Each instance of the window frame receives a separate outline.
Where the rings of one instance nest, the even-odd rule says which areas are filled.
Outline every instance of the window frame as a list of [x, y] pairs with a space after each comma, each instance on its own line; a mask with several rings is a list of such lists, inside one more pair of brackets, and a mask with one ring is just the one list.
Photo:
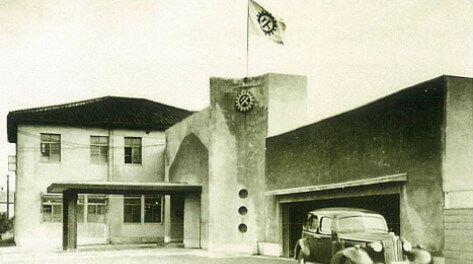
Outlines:
[[[90, 163], [95, 164], [105, 164], [109, 162], [109, 154], [110, 150], [109, 145], [109, 136], [102, 136], [90, 135]], [[96, 160], [93, 159], [93, 156], [97, 156]], [[106, 142], [102, 142], [103, 139], [106, 139]], [[92, 141], [96, 141], [92, 139], [96, 139], [97, 143]], [[102, 153], [103, 150], [105, 150], [105, 154]], [[102, 160], [102, 157], [105, 157], [105, 160]], [[95, 151], [98, 153], [93, 153]]]
[[[141, 223], [142, 219], [141, 215], [142, 207], [142, 199], [141, 195], [124, 195], [123, 198], [123, 223], [128, 224], [137, 224]], [[131, 220], [129, 220], [130, 218], [127, 212], [127, 207], [131, 208], [138, 207], [137, 213], [138, 215], [138, 221], [135, 221], [136, 217], [137, 216], [131, 216]], [[133, 203], [127, 203], [127, 200], [137, 200], [135, 199], [139, 200], [139, 204]], [[132, 209], [132, 214], [136, 214], [136, 210]]]
[[[41, 162], [45, 162], [60, 163], [62, 159], [62, 153], [61, 134], [49, 133], [40, 133], [40, 155], [41, 153], [40, 160]], [[53, 154], [57, 155], [57, 159], [53, 159]], [[57, 153], [53, 153], [54, 150], [57, 150]], [[54, 138], [52, 137], [56, 138], [58, 139], [52, 139]]]
[[[164, 222], [164, 196], [162, 195], [124, 195], [123, 198], [124, 198], [123, 203], [123, 223], [126, 224], [163, 224]], [[127, 215], [126, 217], [125, 206], [126, 206], [125, 201], [127, 197], [137, 199], [139, 196], [140, 204], [139, 203], [140, 208], [139, 209], [140, 221], [130, 222], [132, 221], [126, 221]], [[159, 222], [147, 221], [146, 212], [146, 199], [148, 198], [159, 198]]]
[[[77, 206], [78, 210], [77, 215], [78, 216], [77, 221], [79, 223], [105, 223], [106, 216], [107, 212], [107, 196], [105, 195], [83, 194], [79, 194], [78, 197]], [[61, 194], [54, 194], [48, 193], [41, 195], [41, 223], [61, 223], [63, 218], [62, 211], [63, 202], [63, 198]], [[89, 218], [89, 206], [94, 206], [97, 212], [97, 206], [103, 206], [103, 221], [91, 221]], [[45, 206], [50, 206], [52, 212], [46, 212], [51, 215], [46, 220], [45, 211]], [[90, 198], [95, 199], [103, 199], [103, 202], [89, 202]], [[55, 207], [60, 209], [55, 210]]]
[[[308, 231], [313, 232], [314, 232], [314, 233], [318, 231], [320, 226], [319, 220], [317, 215], [312, 215], [310, 219], [311, 219], [310, 222], [310, 226], [308, 221], [308, 228], [307, 226]], [[315, 229], [313, 228], [314, 224], [316, 224], [316, 228]]]
[[[140, 137], [124, 137], [124, 163], [127, 164], [135, 164], [139, 165], [142, 164], [142, 138]], [[136, 161], [135, 161], [138, 157], [139, 159], [140, 160]], [[129, 161], [128, 162], [127, 157], [129, 157]], [[131, 152], [128, 155], [127, 152]], [[131, 141], [132, 142], [127, 142], [127, 141]]]
[[[319, 225], [319, 233], [321, 234], [330, 235], [332, 231], [332, 229], [333, 219], [330, 217], [321, 217]], [[327, 233], [324, 227], [324, 224], [326, 224], [326, 221], [324, 223], [324, 219], [325, 220], [329, 220], [330, 224], [329, 230]]]
[[[41, 200], [41, 222], [50, 223], [61, 223], [63, 218], [62, 213], [63, 210], [62, 195], [59, 195], [49, 194], [47, 195], [42, 195]], [[46, 219], [45, 210], [45, 206], [49, 206], [51, 211], [47, 213], [49, 214], [48, 219]], [[59, 213], [55, 212], [59, 210]], [[55, 208], [60, 208], [56, 210], [55, 209]]]

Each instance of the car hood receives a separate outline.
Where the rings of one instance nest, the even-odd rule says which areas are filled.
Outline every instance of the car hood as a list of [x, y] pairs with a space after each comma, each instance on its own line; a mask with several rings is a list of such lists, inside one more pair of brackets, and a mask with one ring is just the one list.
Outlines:
[[365, 241], [369, 242], [372, 241], [381, 241], [389, 239], [393, 239], [395, 236], [394, 234], [386, 233], [371, 233], [361, 232], [358, 232], [354, 233], [340, 233], [338, 234], [339, 238], [348, 240]]

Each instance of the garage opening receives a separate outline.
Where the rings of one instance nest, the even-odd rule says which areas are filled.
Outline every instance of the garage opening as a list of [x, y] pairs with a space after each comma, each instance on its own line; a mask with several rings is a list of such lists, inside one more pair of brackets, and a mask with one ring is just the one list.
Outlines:
[[399, 194], [391, 194], [389, 195], [382, 195], [344, 198], [308, 201], [291, 203], [284, 205], [287, 211], [289, 218], [288, 235], [283, 237], [284, 240], [289, 239], [283, 244], [288, 245], [288, 252], [290, 257], [292, 257], [295, 244], [300, 237], [303, 223], [308, 212], [317, 209], [331, 207], [354, 207], [372, 210], [378, 212], [384, 216], [388, 224], [389, 230], [400, 236], [400, 199]]

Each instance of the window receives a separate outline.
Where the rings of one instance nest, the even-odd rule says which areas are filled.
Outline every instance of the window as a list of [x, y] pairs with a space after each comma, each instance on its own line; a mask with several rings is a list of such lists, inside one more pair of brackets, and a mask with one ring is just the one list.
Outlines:
[[[77, 214], [77, 219], [78, 223], [89, 222], [96, 222], [103, 223], [105, 222], [106, 204], [106, 197], [97, 195], [78, 195]], [[62, 222], [62, 196], [60, 195], [46, 194], [42, 196], [42, 218], [43, 222]], [[87, 204], [87, 207], [84, 206]]]
[[161, 221], [161, 197], [157, 196], [153, 197], [149, 197], [145, 196], [144, 207], [145, 212], [144, 217], [145, 217], [144, 222], [147, 223], [160, 223]]
[[140, 223], [141, 221], [141, 196], [125, 196], [124, 199], [124, 222], [127, 223]]
[[162, 196], [142, 196], [136, 195], [134, 196], [124, 196], [124, 223], [162, 223]]
[[107, 163], [108, 161], [109, 142], [109, 138], [106, 136], [90, 136], [90, 161], [93, 163]]
[[42, 218], [43, 222], [62, 222], [62, 196], [54, 195], [50, 195], [46, 196], [42, 196]]
[[41, 151], [41, 161], [60, 161], [61, 159], [61, 136], [58, 134], [47, 134], [41, 133], [40, 137], [41, 139], [40, 149]]
[[77, 222], [80, 223], [84, 222], [84, 203], [85, 197], [83, 195], [79, 195], [78, 197], [77, 208]]
[[141, 138], [131, 137], [125, 137], [125, 144], [124, 151], [125, 163], [136, 164], [141, 164], [141, 156], [142, 140]]
[[309, 227], [310, 230], [315, 232], [316, 231], [317, 231], [319, 225], [319, 221], [317, 217], [318, 216], [314, 216], [311, 221], [311, 225]]
[[106, 205], [105, 196], [96, 196], [88, 195], [87, 198], [88, 201], [87, 222], [97, 222], [104, 223], [105, 221]]
[[331, 234], [331, 228], [332, 220], [331, 218], [323, 217], [321, 221], [320, 230], [321, 233], [326, 234]]

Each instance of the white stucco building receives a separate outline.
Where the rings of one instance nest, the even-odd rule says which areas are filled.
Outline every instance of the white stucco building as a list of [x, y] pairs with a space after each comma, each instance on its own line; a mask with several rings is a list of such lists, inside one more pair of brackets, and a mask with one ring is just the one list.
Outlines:
[[[15, 111], [8, 113], [8, 128], [9, 142], [17, 144], [17, 162], [15, 221], [15, 242], [19, 245], [41, 245], [48, 244], [60, 246], [62, 234], [62, 195], [47, 193], [47, 187], [54, 182], [132, 182], [139, 183], [164, 181], [164, 163], [165, 135], [163, 131], [192, 112], [143, 99], [112, 97], [104, 97], [95, 99], [67, 104]], [[82, 194], [78, 197], [77, 220], [77, 235], [79, 244], [104, 243], [156, 242], [164, 239], [163, 210], [163, 197], [159, 195], [128, 195]]]

